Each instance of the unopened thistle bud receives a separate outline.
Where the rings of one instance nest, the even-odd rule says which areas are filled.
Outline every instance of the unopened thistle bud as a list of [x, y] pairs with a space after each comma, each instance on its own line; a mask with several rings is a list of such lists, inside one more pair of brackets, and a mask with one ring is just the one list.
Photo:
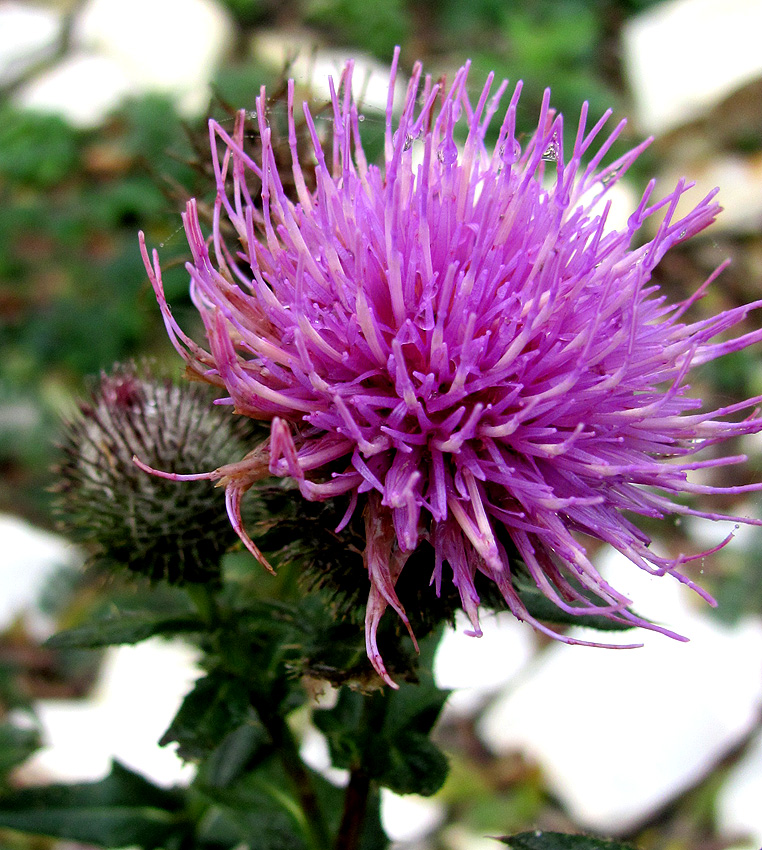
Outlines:
[[201, 582], [219, 579], [221, 557], [236, 539], [227, 518], [223, 502], [206, 481], [179, 487], [175, 482], [145, 474], [133, 462], [134, 455], [167, 471], [205, 465], [217, 466], [241, 457], [252, 438], [252, 420], [223, 415], [211, 402], [213, 397], [208, 388], [199, 384], [178, 385], [167, 379], [152, 378], [147, 369], [129, 365], [119, 365], [109, 374], [103, 373], [88, 400], [81, 404], [78, 413], [66, 426], [62, 444], [64, 459], [59, 466], [59, 512], [64, 518], [67, 532], [77, 540], [94, 545], [97, 558], [115, 561], [154, 580], [165, 579], [172, 583]]

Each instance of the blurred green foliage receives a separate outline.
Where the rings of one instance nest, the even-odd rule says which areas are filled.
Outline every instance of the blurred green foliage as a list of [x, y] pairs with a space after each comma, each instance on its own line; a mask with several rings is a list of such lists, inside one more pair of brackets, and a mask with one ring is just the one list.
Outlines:
[[40, 191], [50, 189], [62, 182], [81, 166], [76, 133], [62, 118], [18, 111], [7, 106], [0, 111], [0, 172], [9, 183]]
[[305, 5], [305, 21], [321, 32], [339, 40], [345, 45], [358, 47], [381, 59], [388, 59], [397, 44], [406, 43], [410, 37], [412, 26], [409, 4], [402, 0], [389, 0], [383, 3], [359, 3], [354, 0], [309, 0]]
[[[0, 507], [39, 516], [47, 500], [43, 490], [57, 418], [72, 390], [79, 390], [84, 376], [130, 356], [151, 351], [161, 338], [159, 320], [137, 248], [137, 230], [144, 227], [159, 235], [179, 225], [178, 212], [171, 212], [164, 188], [169, 182], [189, 182], [190, 168], [181, 160], [191, 152], [172, 103], [154, 96], [130, 102], [102, 127], [89, 131], [76, 130], [56, 116], [24, 112], [5, 104], [0, 111], [0, 402], [0, 464], [9, 474], [0, 490]], [[18, 492], [17, 475], [29, 485]]]

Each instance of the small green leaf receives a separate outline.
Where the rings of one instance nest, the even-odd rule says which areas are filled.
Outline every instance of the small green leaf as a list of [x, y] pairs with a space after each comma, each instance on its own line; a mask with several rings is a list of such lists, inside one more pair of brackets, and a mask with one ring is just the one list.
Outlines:
[[163, 746], [173, 742], [178, 742], [178, 754], [185, 759], [203, 758], [219, 745], [227, 735], [248, 720], [253, 724], [259, 724], [252, 710], [246, 682], [220, 671], [214, 671], [196, 682], [195, 687], [185, 698], [177, 714], [159, 742]]
[[630, 846], [614, 841], [581, 835], [575, 835], [537, 830], [532, 832], [526, 832], [511, 836], [496, 837], [497, 841], [501, 842], [514, 850], [635, 850]]
[[201, 631], [204, 627], [200, 620], [189, 614], [173, 614], [169, 615], [150, 611], [142, 612], [123, 612], [117, 615], [111, 615], [59, 633], [48, 639], [46, 646], [57, 649], [93, 649], [119, 644], [135, 644], [154, 636], [166, 636]]
[[138, 846], [147, 850], [165, 846], [190, 832], [190, 825], [183, 810], [183, 794], [159, 788], [121, 765], [114, 762], [111, 774], [99, 782], [31, 788], [0, 795], [0, 827], [92, 844], [113, 847]]
[[1, 723], [0, 728], [0, 775], [4, 775], [11, 769], [31, 756], [40, 745], [39, 735], [36, 729], [26, 729], [20, 728], [10, 723]]
[[421, 676], [418, 684], [404, 684], [389, 697], [389, 706], [382, 732], [386, 744], [385, 748], [372, 748], [367, 757], [375, 764], [377, 781], [399, 794], [420, 794], [426, 797], [436, 793], [443, 785], [449, 770], [448, 759], [431, 739], [430, 735], [449, 692], [439, 690], [435, 685], [427, 669]]
[[308, 843], [304, 840], [310, 826], [299, 805], [288, 793], [288, 781], [279, 769], [273, 766], [270, 776], [266, 770], [260, 770], [227, 789], [199, 789], [207, 804], [211, 806], [198, 833], [198, 839], [216, 843], [215, 839], [221, 833], [235, 838], [235, 843], [245, 843], [259, 850], [307, 850]]
[[425, 734], [408, 731], [399, 735], [389, 747], [385, 755], [383, 769], [378, 771], [377, 779], [381, 784], [399, 794], [415, 793], [424, 796], [429, 796], [437, 792], [445, 782], [449, 771], [449, 763], [447, 757]]
[[[405, 683], [388, 697], [389, 703], [382, 732], [387, 744], [387, 751], [383, 755], [387, 761], [385, 769], [379, 772], [377, 779], [383, 785], [398, 793], [414, 793], [426, 796], [432, 795], [443, 785], [449, 770], [449, 764], [445, 754], [430, 740], [430, 733], [450, 692], [436, 688], [431, 671], [431, 665], [427, 662], [439, 635], [422, 643], [422, 660], [418, 684]], [[381, 755], [379, 750], [373, 749], [374, 754]]]
[[219, 745], [204, 762], [202, 766], [206, 783], [211, 787], [224, 788], [240, 778], [246, 768], [250, 769], [273, 750], [269, 737], [261, 724], [250, 720], [227, 734]]
[[332, 761], [334, 767], [348, 769], [362, 763], [364, 741], [362, 736], [358, 734], [362, 726], [363, 699], [373, 699], [374, 697], [364, 697], [358, 692], [345, 687], [340, 690], [336, 705], [332, 708], [315, 711], [313, 718], [316, 726], [326, 737]]
[[418, 683], [401, 683], [398, 690], [381, 692], [366, 696], [345, 687], [340, 692], [337, 704], [331, 709], [314, 712], [314, 722], [326, 736], [334, 766], [351, 769], [360, 765], [378, 783], [398, 793], [414, 793], [427, 796], [436, 792], [445, 781], [449, 768], [447, 758], [430, 739], [430, 734], [449, 692], [437, 689], [430, 671], [432, 649], [439, 638], [436, 634], [422, 643]]
[[264, 603], [249, 599], [241, 601], [224, 615], [222, 624], [216, 636], [216, 652], [227, 674], [246, 683], [250, 695], [255, 696], [254, 705], [266, 705], [268, 711], [278, 713], [284, 716], [304, 702], [306, 695], [297, 677], [293, 675], [293, 666], [301, 656], [301, 636], [303, 625], [294, 607], [283, 603]]

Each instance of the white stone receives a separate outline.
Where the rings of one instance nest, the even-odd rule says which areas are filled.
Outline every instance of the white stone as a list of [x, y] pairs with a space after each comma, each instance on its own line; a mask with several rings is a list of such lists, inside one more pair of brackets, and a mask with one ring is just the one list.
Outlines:
[[626, 73], [632, 87], [640, 125], [647, 131], [660, 134], [702, 116], [729, 94], [762, 74], [762, 52], [759, 48], [759, 38], [762, 31], [762, 0], [674, 0], [667, 3], [661, 3], [629, 21], [623, 29], [623, 50]]
[[717, 153], [705, 158], [680, 163], [679, 170], [673, 169], [660, 180], [660, 186], [674, 186], [679, 178], [687, 174], [696, 185], [680, 199], [675, 214], [676, 220], [690, 212], [702, 198], [715, 188], [720, 187], [715, 199], [723, 209], [708, 232], [758, 233], [762, 220], [762, 154], [757, 152], [747, 155]]
[[333, 767], [328, 744], [324, 734], [310, 723], [302, 732], [300, 744], [300, 755], [305, 764], [323, 776], [330, 782], [338, 787], [345, 787], [349, 780], [349, 770]]
[[82, 700], [39, 700], [34, 708], [41, 724], [44, 746], [22, 767], [24, 778], [69, 782], [98, 780], [108, 773], [113, 758], [163, 787], [188, 781], [193, 777], [194, 767], [185, 763], [177, 756], [174, 745], [159, 748], [158, 743], [199, 674], [196, 650], [182, 643], [151, 639], [135, 646], [122, 646], [107, 650], [97, 685], [89, 698]]
[[59, 569], [76, 566], [82, 562], [82, 554], [63, 538], [36, 528], [24, 520], [8, 515], [0, 515], [0, 541], [2, 541], [3, 561], [0, 571], [0, 631], [7, 629], [19, 615], [23, 615], [28, 629], [37, 639], [45, 639], [53, 632], [54, 624], [37, 610], [36, 603], [48, 581]]
[[87, 54], [80, 51], [73, 53], [49, 70], [36, 77], [20, 91], [17, 99], [20, 106], [38, 111], [60, 114], [75, 126], [85, 128], [97, 125], [127, 97], [136, 92], [132, 81], [120, 64], [111, 57]]
[[[606, 633], [616, 642], [643, 641], [643, 648], [621, 651], [554, 645], [542, 653], [526, 675], [488, 710], [479, 729], [483, 740], [496, 753], [520, 750], [540, 764], [550, 787], [577, 821], [593, 830], [618, 834], [632, 829], [700, 779], [754, 728], [762, 703], [762, 621], [750, 618], [730, 629], [695, 608], [691, 594], [670, 577], [650, 578], [630, 564], [616, 564], [611, 556], [607, 577], [613, 586], [634, 598], [634, 610], [691, 638], [686, 644], [649, 632]], [[601, 640], [601, 633], [576, 628], [575, 636]]]
[[748, 841], [734, 846], [733, 850], [758, 850], [762, 845], [762, 734], [758, 733], [751, 745], [738, 763], [731, 769], [718, 795], [715, 809], [718, 829], [725, 835], [748, 835]]
[[59, 11], [52, 8], [31, 3], [19, 2], [0, 2], [0, 84], [8, 82], [16, 78], [35, 62], [49, 55], [61, 30], [62, 17]]
[[117, 0], [89, 0], [80, 11], [73, 27], [73, 53], [55, 67], [31, 81], [18, 95], [22, 105], [59, 112], [79, 126], [90, 126], [98, 123], [126, 97], [152, 92], [175, 96], [181, 113], [194, 114], [206, 108], [209, 98], [209, 82], [232, 38], [232, 24], [226, 12], [212, 0], [131, 0], [130, 4]]
[[[610, 186], [604, 195], [595, 202], [587, 214], [591, 219], [604, 213], [608, 207], [607, 215], [603, 231], [603, 235], [616, 231], [627, 230], [628, 220], [640, 202], [643, 193], [638, 194], [628, 180], [619, 180]], [[599, 197], [603, 188], [600, 182], [596, 182], [582, 197], [570, 212], [570, 216], [579, 207], [585, 207]]]
[[446, 828], [441, 838], [443, 845], [448, 850], [498, 850], [501, 846], [493, 838], [480, 835], [459, 824], [455, 824]]
[[[92, 696], [82, 700], [40, 700], [35, 705], [45, 746], [21, 767], [24, 778], [45, 781], [82, 781], [99, 779], [109, 771], [110, 759], [115, 758], [160, 784], [169, 785], [190, 777], [192, 769], [181, 762], [172, 747], [160, 748], [157, 743], [200, 671], [195, 665], [196, 651], [183, 644], [153, 640], [136, 645], [108, 649]], [[28, 629], [39, 639], [47, 638], [54, 631], [54, 623], [36, 611], [36, 602], [51, 576], [62, 568], [78, 566], [82, 561], [81, 552], [61, 537], [36, 529], [27, 522], [11, 516], [0, 516], [0, 536], [4, 555], [0, 578], [0, 632], [22, 614]]]
[[443, 823], [446, 812], [444, 804], [434, 799], [413, 795], [398, 795], [384, 788], [381, 792], [381, 820], [383, 828], [390, 840], [405, 843], [418, 841], [432, 832]]
[[179, 96], [181, 109], [192, 112], [203, 109], [208, 100], [208, 82], [225, 51], [232, 35], [232, 24], [224, 10], [212, 0], [131, 0], [128, 4], [118, 0], [88, 0], [79, 18], [76, 37], [81, 44], [118, 60], [130, 78], [140, 90], [165, 92]]
[[433, 669], [436, 686], [445, 689], [455, 689], [446, 703], [445, 714], [466, 715], [478, 709], [488, 697], [511, 681], [524, 667], [534, 653], [535, 641], [533, 630], [525, 624], [519, 623], [513, 615], [507, 612], [485, 614], [481, 617], [482, 637], [476, 638], [465, 633], [472, 627], [463, 612], [457, 612], [455, 628], [446, 631], [436, 652]]
[[[328, 49], [318, 46], [310, 36], [281, 31], [265, 31], [257, 35], [254, 42], [254, 51], [256, 56], [278, 72], [288, 66], [288, 76], [297, 82], [310, 87], [315, 97], [327, 99], [330, 95], [328, 80], [331, 76], [337, 85], [346, 61], [354, 60], [353, 85], [353, 95], [368, 109], [382, 112], [386, 110], [390, 69], [390, 65], [381, 63], [373, 58], [351, 50]], [[404, 99], [406, 82], [402, 68], [399, 67], [395, 87], [395, 104], [398, 109]]]

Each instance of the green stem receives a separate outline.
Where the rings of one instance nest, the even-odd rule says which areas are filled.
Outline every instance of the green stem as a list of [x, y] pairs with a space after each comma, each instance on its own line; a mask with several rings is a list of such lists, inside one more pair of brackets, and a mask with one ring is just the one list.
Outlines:
[[349, 783], [346, 790], [343, 814], [336, 841], [335, 850], [356, 850], [359, 846], [362, 829], [367, 810], [370, 788], [370, 778], [364, 770], [358, 767], [352, 770]]
[[[344, 800], [344, 808], [335, 846], [335, 850], [355, 850], [359, 848], [362, 831], [366, 816], [371, 788], [371, 780], [363, 764], [353, 765]], [[364, 733], [364, 744], [361, 750], [362, 754], [373, 746], [383, 728], [389, 704], [390, 693], [386, 690], [365, 697], [360, 727]]]
[[307, 837], [313, 850], [326, 850], [330, 845], [330, 836], [311, 778], [303, 763], [294, 737], [285, 719], [278, 714], [270, 711], [256, 696], [252, 694], [252, 702], [274, 746], [286, 774], [290, 779], [305, 816], [304, 825]]
[[207, 626], [212, 627], [218, 623], [219, 619], [219, 612], [214, 593], [204, 584], [189, 583], [185, 585], [185, 589], [200, 617]]
[[[272, 711], [271, 707], [261, 694], [250, 692], [251, 702], [268, 734], [279, 757], [284, 771], [291, 781], [303, 814], [299, 820], [312, 850], [326, 850], [330, 845], [330, 836], [310, 776], [301, 759], [297, 744], [285, 719], [276, 711]], [[188, 583], [185, 588], [199, 615], [208, 628], [213, 629], [220, 624], [220, 613], [214, 592], [206, 585]], [[217, 647], [217, 641], [212, 642]]]

